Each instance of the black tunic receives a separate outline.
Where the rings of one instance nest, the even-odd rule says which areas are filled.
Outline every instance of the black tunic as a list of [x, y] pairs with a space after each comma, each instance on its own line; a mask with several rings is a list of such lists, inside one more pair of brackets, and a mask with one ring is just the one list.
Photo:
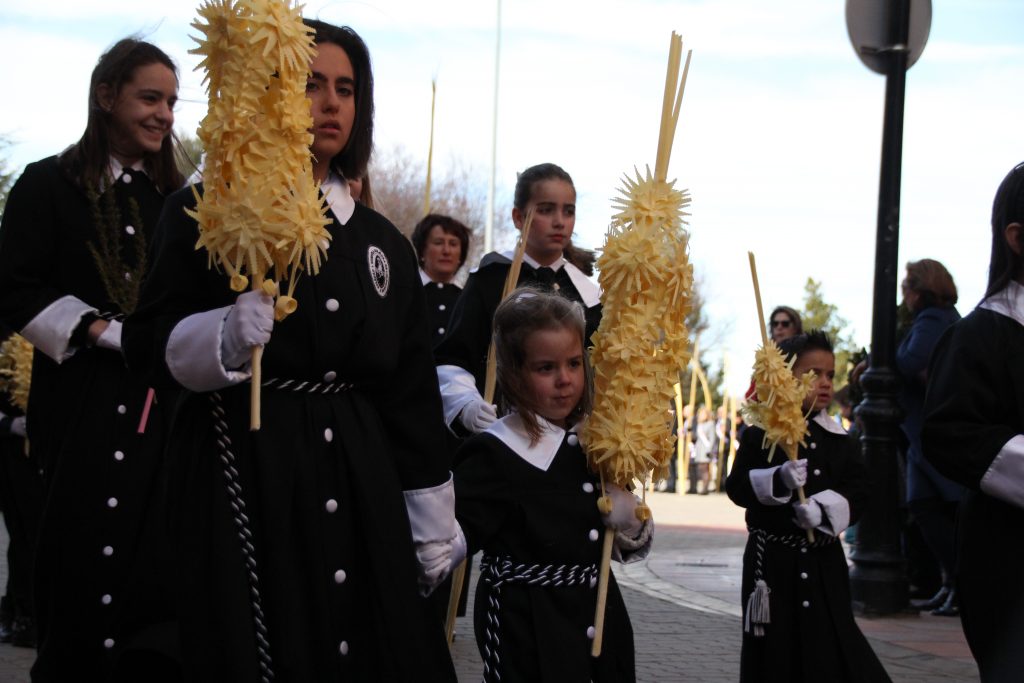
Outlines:
[[960, 506], [957, 537], [957, 580], [964, 631], [984, 681], [1019, 680], [1024, 662], [1024, 591], [1020, 579], [1024, 555], [1017, 538], [1024, 523], [1024, 510], [1019, 499], [1015, 505], [994, 495], [990, 483], [997, 479], [993, 464], [1010, 465], [1022, 456], [1019, 445], [1014, 452], [1012, 441], [1024, 433], [1024, 364], [1020, 352], [1024, 347], [1024, 328], [1019, 311], [1016, 318], [979, 307], [947, 331], [932, 356], [922, 435], [925, 455], [943, 475], [968, 488]]
[[[429, 619], [417, 591], [415, 559], [403, 491], [437, 486], [450, 478], [421, 286], [411, 246], [385, 218], [358, 203], [348, 223], [329, 225], [333, 240], [318, 276], [302, 276], [295, 291], [297, 311], [275, 326], [263, 357], [263, 377], [353, 386], [337, 391], [306, 393], [265, 388], [262, 392], [262, 430], [249, 432], [249, 383], [184, 397], [172, 431], [169, 456], [173, 462], [174, 534], [180, 555], [183, 646], [190, 681], [255, 681], [268, 665], [279, 682], [455, 680], [441, 625]], [[130, 362], [146, 368], [160, 385], [177, 385], [165, 358], [170, 333], [185, 317], [234, 303], [227, 276], [208, 268], [206, 251], [196, 251], [197, 225], [182, 212], [195, 204], [191, 189], [170, 196], [160, 224], [161, 244], [138, 311], [125, 326]], [[232, 506], [244, 507], [244, 519], [233, 514]]]
[[[486, 556], [511, 559], [515, 564], [599, 566], [604, 526], [596, 504], [600, 491], [599, 479], [590, 471], [576, 435], [558, 429], [550, 448], [556, 450], [547, 468], [533, 464], [490, 431], [470, 437], [461, 448], [455, 473], [456, 513], [467, 538], [470, 551], [483, 550]], [[610, 574], [602, 653], [598, 659], [591, 658], [588, 629], [593, 625], [597, 591], [592, 581], [573, 586], [548, 587], [511, 583], [501, 587], [499, 649], [502, 681], [531, 683], [614, 682], [635, 680], [633, 635], [629, 617], [614, 577]], [[486, 661], [487, 606], [493, 591], [483, 570], [477, 585], [474, 618], [477, 643]], [[499, 421], [496, 426], [522, 431], [520, 418], [515, 413]], [[539, 449], [529, 449], [535, 458]]]
[[[482, 394], [485, 380], [487, 355], [491, 338], [494, 313], [498, 305], [511, 264], [506, 256], [493, 252], [484, 257], [478, 269], [471, 273], [453, 311], [450, 328], [444, 339], [435, 349], [436, 364], [458, 366], [473, 375], [478, 389]], [[558, 293], [567, 298], [584, 304], [586, 323], [586, 347], [590, 347], [590, 338], [600, 324], [602, 305], [596, 301], [596, 286], [588, 282], [590, 290], [585, 298], [572, 279], [568, 270], [576, 268], [566, 261], [550, 282], [539, 276], [537, 271], [524, 261], [516, 286], [528, 284], [550, 289], [557, 287]]]
[[[770, 593], [770, 622], [761, 638], [744, 631], [741, 658], [741, 681], [768, 681], [788, 683], [807, 681], [886, 681], [890, 679], [853, 619], [846, 558], [838, 540], [805, 549], [769, 541], [764, 548], [763, 571]], [[804, 488], [807, 498], [830, 489], [847, 499], [850, 523], [855, 522], [867, 494], [868, 479], [855, 442], [847, 436], [830, 432], [813, 420], [809, 424], [808, 446], [800, 448], [799, 457], [808, 460], [808, 481]], [[748, 529], [760, 529], [772, 535], [790, 537], [799, 545], [806, 533], [793, 522], [795, 514], [790, 504], [766, 505], [759, 500], [750, 481], [751, 470], [777, 467], [786, 460], [780, 448], [770, 464], [767, 459], [768, 449], [762, 448], [764, 430], [752, 426], [744, 431], [726, 486], [728, 496], [738, 505], [745, 508]], [[746, 617], [747, 601], [754, 589], [758, 545], [752, 532], [745, 549], [742, 585], [742, 601]]]
[[452, 283], [428, 282], [423, 285], [426, 302], [428, 323], [433, 344], [438, 345], [444, 337], [450, 322], [453, 311], [463, 289]]
[[[138, 433], [148, 390], [140, 378], [128, 372], [120, 353], [96, 347], [81, 349], [59, 364], [38, 349], [47, 340], [32, 337], [24, 328], [49, 314], [70, 296], [108, 316], [118, 317], [126, 313], [109, 295], [89, 247], [102, 241], [86, 193], [67, 178], [53, 157], [29, 165], [11, 190], [0, 230], [0, 320], [36, 344], [28, 411], [29, 440], [45, 474], [48, 497], [39, 533], [34, 587], [40, 644], [32, 680], [106, 680], [124, 654], [135, 649], [173, 649], [172, 603], [169, 598], [168, 549], [162, 533], [160, 408], [154, 405], [144, 434]], [[138, 265], [134, 241], [154, 230], [164, 198], [144, 174], [123, 175], [105, 190], [105, 197], [112, 193], [123, 224], [116, 225], [113, 249], [127, 272]]]

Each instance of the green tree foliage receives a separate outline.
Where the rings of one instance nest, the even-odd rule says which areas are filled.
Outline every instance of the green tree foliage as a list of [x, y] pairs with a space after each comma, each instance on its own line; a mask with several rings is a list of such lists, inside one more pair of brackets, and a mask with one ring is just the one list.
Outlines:
[[804, 330], [820, 329], [826, 332], [834, 345], [836, 360], [836, 376], [834, 384], [837, 390], [846, 385], [849, 372], [853, 369], [849, 361], [859, 350], [854, 343], [849, 332], [849, 322], [838, 313], [838, 307], [834, 304], [826, 302], [822, 294], [822, 283], [808, 277], [805, 285], [804, 306], [800, 313]]

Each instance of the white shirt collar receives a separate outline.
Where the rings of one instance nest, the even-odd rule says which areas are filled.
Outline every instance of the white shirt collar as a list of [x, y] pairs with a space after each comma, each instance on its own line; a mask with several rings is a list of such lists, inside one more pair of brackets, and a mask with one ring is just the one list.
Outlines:
[[425, 286], [433, 282], [427, 273], [420, 267], [419, 271], [421, 283]]
[[[559, 257], [555, 262], [547, 266], [557, 273], [561, 268], [565, 269], [586, 308], [590, 308], [600, 303], [601, 288], [575, 266], [563, 257]], [[543, 267], [534, 259], [524, 252], [523, 259], [524, 263], [535, 269]], [[511, 262], [514, 257], [514, 251], [505, 251], [500, 254]], [[476, 272], [476, 268], [470, 272]]]
[[984, 300], [978, 307], [984, 309], [989, 310], [1012, 319], [1024, 326], [1024, 287], [1015, 281], [1011, 281], [1006, 288]]
[[811, 419], [827, 431], [841, 436], [846, 435], [848, 432], [838, 423], [823, 409]]
[[[110, 177], [101, 179], [102, 190], [106, 190], [110, 183], [119, 179], [123, 173], [125, 169], [124, 165], [114, 156], [110, 156], [109, 167]], [[148, 176], [145, 167], [144, 162], [141, 158], [130, 166], [131, 170], [142, 172]]]
[[549, 468], [567, 433], [576, 433], [576, 424], [567, 431], [537, 415], [537, 420], [542, 430], [541, 439], [531, 446], [530, 437], [519, 414], [511, 413], [491, 425], [486, 431], [497, 438], [526, 462], [543, 471]]
[[343, 177], [331, 172], [321, 186], [321, 190], [325, 197], [332, 212], [342, 226], [346, 225], [354, 213], [355, 205], [346, 181]]

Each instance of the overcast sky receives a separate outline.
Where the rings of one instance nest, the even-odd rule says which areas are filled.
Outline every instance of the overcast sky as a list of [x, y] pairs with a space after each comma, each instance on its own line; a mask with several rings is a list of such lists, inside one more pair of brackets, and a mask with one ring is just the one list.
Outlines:
[[[669, 174], [692, 192], [691, 257], [704, 280], [710, 315], [723, 343], [710, 353], [730, 352], [734, 371], [730, 386], [742, 391], [759, 337], [746, 257], [748, 249], [757, 254], [766, 308], [782, 302], [799, 307], [807, 277], [822, 281], [825, 295], [851, 323], [850, 331], [861, 344], [869, 343], [884, 80], [861, 64], [849, 43], [842, 0], [504, 0], [498, 155], [499, 191], [510, 194], [516, 171], [543, 161], [557, 162], [573, 175], [578, 193], [577, 241], [600, 248], [622, 173], [654, 162], [670, 30], [680, 32], [693, 57]], [[903, 174], [900, 262], [928, 257], [942, 261], [951, 271], [961, 291], [961, 313], [973, 307], [983, 292], [988, 259], [990, 202], [1001, 178], [1024, 157], [1024, 47], [1018, 38], [1024, 25], [1024, 4], [1016, 0], [934, 0], [930, 39], [920, 60], [908, 73]], [[401, 145], [425, 160], [429, 130], [431, 78], [438, 77], [435, 174], [454, 158], [484, 170], [489, 165], [496, 3], [482, 0], [307, 2], [305, 15], [353, 26], [368, 42], [375, 65], [378, 148]], [[84, 126], [88, 77], [100, 52], [122, 36], [139, 32], [169, 52], [182, 66], [181, 98], [176, 128], [193, 132], [206, 107], [189, 35], [198, 3], [179, 0], [0, 0], [0, 132], [15, 139], [10, 160], [15, 167], [57, 152], [78, 138]]]

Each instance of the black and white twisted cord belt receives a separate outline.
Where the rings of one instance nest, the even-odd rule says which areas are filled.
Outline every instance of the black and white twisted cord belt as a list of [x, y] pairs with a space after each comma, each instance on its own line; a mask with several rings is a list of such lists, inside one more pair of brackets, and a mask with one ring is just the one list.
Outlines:
[[744, 631], [750, 633], [755, 637], [762, 637], [765, 632], [765, 626], [770, 623], [769, 596], [771, 592], [765, 580], [766, 548], [769, 543], [779, 544], [794, 549], [820, 548], [839, 541], [836, 537], [823, 533], [815, 534], [814, 541], [809, 541], [805, 534], [772, 534], [762, 529], [747, 527], [755, 546], [754, 576], [755, 586], [747, 601], [744, 611]]
[[233, 511], [233, 519], [247, 574], [261, 683], [271, 683], [274, 679], [267, 628], [261, 600], [260, 585], [254, 546], [238, 471], [235, 465], [235, 458], [220, 394], [214, 391], [210, 396], [212, 405], [218, 453], [221, 461], [230, 505]]
[[485, 583], [488, 601], [485, 625], [484, 664], [483, 683], [495, 683], [501, 680], [500, 641], [500, 622], [501, 590], [504, 585], [521, 584], [549, 588], [555, 588], [587, 585], [592, 588], [596, 587], [599, 567], [595, 564], [583, 565], [546, 565], [517, 563], [507, 556], [500, 558], [484, 554], [481, 560], [480, 569], [480, 580]]
[[272, 389], [282, 391], [289, 391], [297, 393], [324, 394], [335, 394], [350, 390], [356, 386], [352, 383], [340, 382], [317, 382], [306, 380], [299, 380], [276, 378], [272, 378], [262, 382], [261, 387], [265, 389]]

